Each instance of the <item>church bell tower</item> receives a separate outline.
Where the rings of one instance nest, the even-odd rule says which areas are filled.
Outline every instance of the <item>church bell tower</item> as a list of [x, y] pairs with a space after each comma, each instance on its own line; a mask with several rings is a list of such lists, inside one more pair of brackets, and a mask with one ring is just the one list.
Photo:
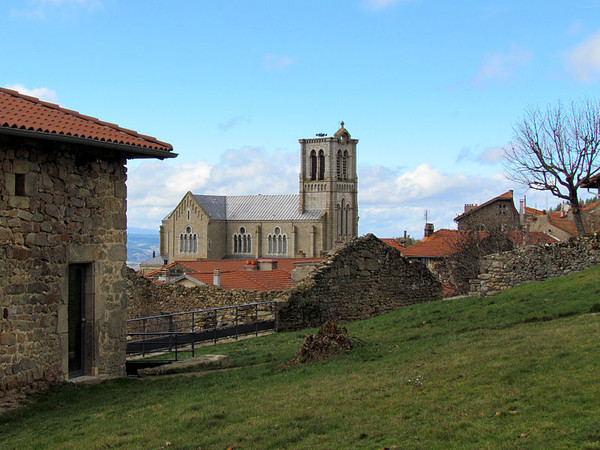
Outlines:
[[326, 226], [323, 235], [323, 248], [331, 249], [358, 235], [358, 182], [356, 160], [357, 139], [352, 139], [342, 120], [339, 128], [331, 138], [322, 133], [317, 134], [315, 138], [298, 140], [301, 144], [300, 197], [300, 212], [311, 211], [322, 211], [326, 216]]

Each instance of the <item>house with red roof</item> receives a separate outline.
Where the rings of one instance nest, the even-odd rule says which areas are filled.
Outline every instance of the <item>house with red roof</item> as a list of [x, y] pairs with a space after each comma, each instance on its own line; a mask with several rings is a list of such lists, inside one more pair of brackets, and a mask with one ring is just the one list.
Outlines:
[[[524, 207], [524, 223], [527, 229], [531, 232], [542, 232], [550, 235], [560, 240], [566, 240], [578, 235], [569, 204], [563, 203], [558, 211], [554, 211], [550, 212], [537, 210], [530, 207]], [[598, 207], [599, 203], [597, 200], [585, 205], [581, 204], [581, 215], [586, 233], [597, 231], [600, 229], [600, 211]]]
[[[490, 234], [486, 231], [462, 231], [456, 230], [442, 229], [435, 232], [416, 243], [405, 248], [400, 249], [402, 255], [410, 259], [419, 260], [428, 267], [431, 271], [439, 276], [444, 286], [444, 296], [454, 295], [454, 293], [444, 261], [450, 256], [461, 250], [464, 245], [464, 242], [472, 236], [470, 233], [475, 233], [474, 237], [481, 240]], [[558, 239], [541, 232], [509, 231], [506, 236], [516, 248], [520, 248], [531, 245], [550, 243], [556, 242]]]
[[125, 371], [126, 286], [124, 276], [126, 268], [126, 163], [127, 159], [150, 158], [164, 159], [176, 156], [171, 145], [152, 137], [7, 89], [0, 88], [0, 168], [2, 175], [0, 186], [0, 385], [0, 397], [13, 392], [36, 389], [84, 375], [123, 375]]
[[214, 285], [226, 290], [236, 289], [268, 292], [274, 290], [282, 290], [293, 286], [302, 279], [317, 265], [322, 262], [322, 258], [292, 258], [270, 259], [263, 258], [245, 260], [235, 259], [199, 260], [191, 261], [176, 261], [150, 273], [146, 274], [145, 278], [159, 282], [175, 283], [187, 287], [192, 287], [200, 285]]

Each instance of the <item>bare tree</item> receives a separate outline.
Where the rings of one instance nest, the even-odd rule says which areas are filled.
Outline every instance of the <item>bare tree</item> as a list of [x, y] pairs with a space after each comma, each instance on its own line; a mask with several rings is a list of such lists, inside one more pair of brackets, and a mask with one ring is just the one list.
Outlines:
[[578, 234], [585, 234], [579, 203], [578, 189], [594, 175], [600, 173], [600, 102], [588, 99], [577, 103], [573, 102], [568, 108], [560, 103], [556, 107], [548, 106], [545, 112], [537, 108], [527, 110], [522, 120], [514, 128], [514, 140], [510, 147], [505, 151], [506, 167], [509, 176], [513, 181], [533, 189], [550, 191], [553, 195], [569, 202]]
[[471, 230], [459, 232], [457, 239], [449, 242], [449, 256], [445, 258], [441, 267], [444, 272], [445, 281], [449, 284], [456, 294], [467, 294], [469, 291], [469, 281], [478, 277], [480, 273], [480, 262], [483, 257], [490, 254], [503, 252], [511, 250], [515, 248], [515, 244], [512, 240], [517, 238], [516, 234], [508, 232], [503, 232], [499, 230], [485, 231], [474, 231]]

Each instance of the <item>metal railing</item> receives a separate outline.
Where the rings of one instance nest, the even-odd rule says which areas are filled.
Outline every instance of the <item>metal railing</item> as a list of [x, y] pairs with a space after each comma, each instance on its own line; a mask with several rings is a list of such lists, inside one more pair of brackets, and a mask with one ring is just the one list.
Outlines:
[[223, 339], [237, 339], [241, 336], [245, 336], [271, 330], [275, 331], [277, 306], [275, 301], [264, 302], [170, 314], [161, 315], [127, 320], [127, 356], [144, 356], [154, 353], [168, 353], [168, 360], [177, 360], [183, 348], [190, 349], [193, 355], [197, 343], [217, 342]]

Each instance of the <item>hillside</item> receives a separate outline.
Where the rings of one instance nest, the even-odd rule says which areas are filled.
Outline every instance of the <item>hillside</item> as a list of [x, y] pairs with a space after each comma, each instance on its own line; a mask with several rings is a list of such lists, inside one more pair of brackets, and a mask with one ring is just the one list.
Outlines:
[[600, 265], [583, 272], [540, 283], [521, 286], [494, 297], [439, 301], [407, 307], [379, 317], [346, 325], [354, 340], [354, 349], [323, 362], [307, 365], [288, 365], [309, 331], [277, 334], [203, 349], [207, 352], [230, 355], [233, 368], [201, 375], [151, 379], [120, 379], [92, 386], [65, 385], [35, 397], [31, 406], [0, 416], [0, 443], [3, 448], [220, 448], [515, 448], [600, 448], [600, 385], [596, 380], [600, 369], [600, 318]]

